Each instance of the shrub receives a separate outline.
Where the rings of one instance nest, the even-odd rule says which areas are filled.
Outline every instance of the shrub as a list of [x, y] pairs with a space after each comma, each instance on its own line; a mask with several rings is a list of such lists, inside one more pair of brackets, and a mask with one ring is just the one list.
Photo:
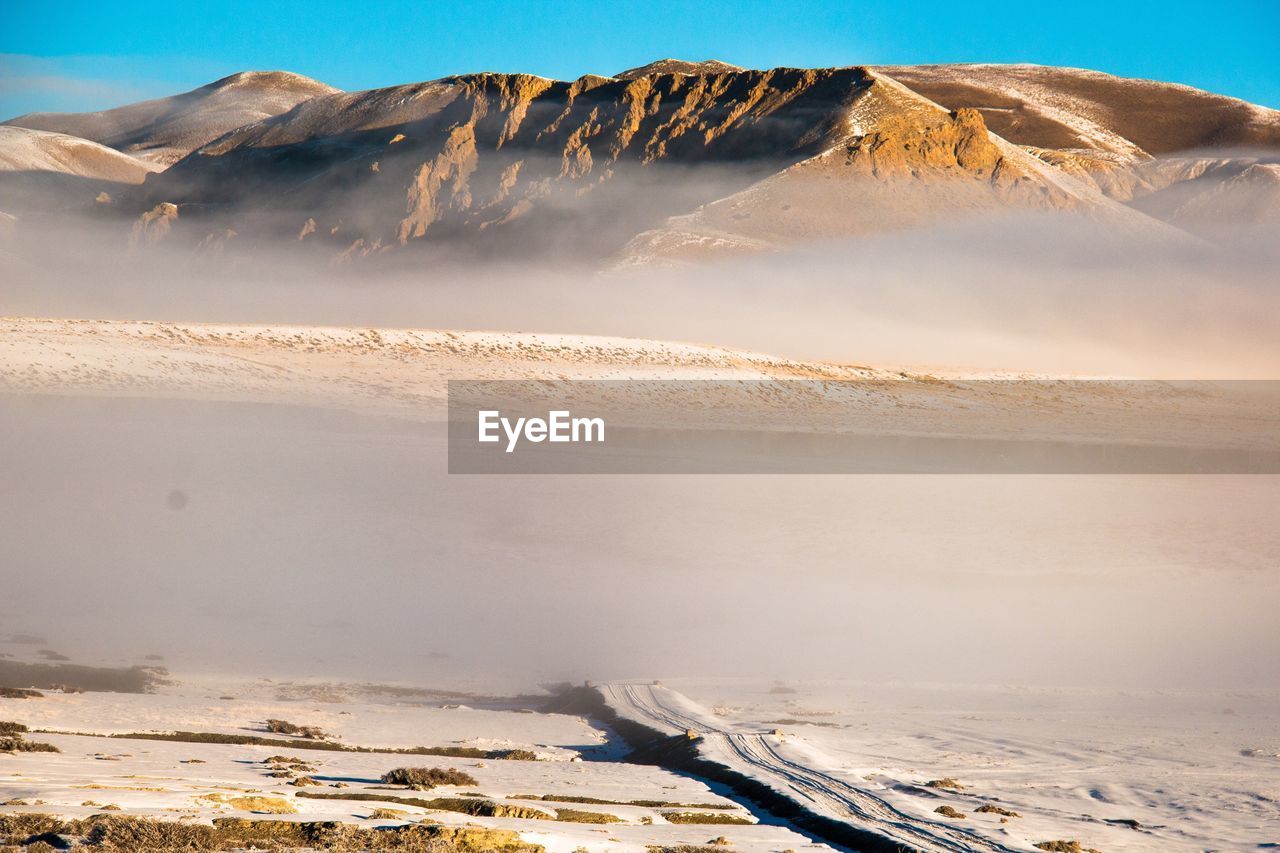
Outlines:
[[284, 720], [276, 719], [267, 719], [266, 724], [267, 732], [295, 736], [315, 740], [324, 740], [328, 736], [317, 726], [300, 726]]
[[1035, 848], [1052, 853], [1100, 853], [1092, 848], [1082, 848], [1080, 842], [1075, 840], [1056, 840], [1052, 841], [1040, 842], [1033, 845]]
[[1020, 814], [1015, 811], [1005, 809], [1001, 807], [989, 804], [985, 804], [974, 810], [978, 813], [990, 813], [1008, 817], [1020, 817]]
[[936, 808], [934, 812], [953, 819], [965, 819], [967, 816], [952, 807], [948, 805], [943, 805]]
[[505, 760], [530, 761], [536, 761], [540, 759], [534, 751], [523, 749], [511, 749], [499, 753], [494, 757]]
[[29, 730], [27, 726], [16, 722], [6, 721], [0, 721], [0, 735], [9, 735], [27, 733]]
[[280, 797], [252, 796], [236, 796], [223, 798], [219, 800], [234, 809], [267, 814], [294, 814], [298, 810], [287, 800]]
[[0, 737], [0, 752], [26, 752], [59, 753], [60, 749], [52, 744], [26, 741], [19, 735]]
[[955, 779], [950, 777], [944, 777], [946, 778], [931, 780], [925, 783], [925, 787], [933, 788], [959, 790], [964, 790], [964, 786]]
[[357, 851], [440, 851], [444, 853], [478, 853], [485, 850], [500, 853], [542, 853], [543, 847], [523, 842], [515, 831], [467, 827], [451, 827], [413, 823], [390, 828], [366, 829], [330, 821], [290, 821], [220, 817], [213, 819], [213, 825], [109, 814], [101, 814], [78, 820], [64, 820], [45, 814], [0, 815], [0, 849], [8, 849], [7, 845], [24, 845], [22, 850], [42, 851], [42, 837], [71, 836], [85, 839], [81, 846], [106, 851], [147, 851], [153, 853], [160, 851], [223, 851], [235, 849], [319, 849], [350, 853]]
[[0, 687], [0, 698], [22, 699], [29, 698], [43, 698], [43, 694], [36, 690], [24, 688]]
[[400, 767], [387, 772], [381, 777], [381, 781], [387, 784], [402, 785], [418, 790], [429, 789], [439, 785], [473, 786], [478, 784], [477, 780], [466, 772], [450, 768]]
[[401, 820], [406, 819], [409, 813], [403, 810], [384, 808], [380, 807], [372, 810], [367, 819], [382, 820]]

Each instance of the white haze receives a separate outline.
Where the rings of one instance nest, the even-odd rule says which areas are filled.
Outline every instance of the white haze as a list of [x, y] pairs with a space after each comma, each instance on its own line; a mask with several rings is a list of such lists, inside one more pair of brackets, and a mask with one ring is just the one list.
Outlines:
[[469, 329], [612, 335], [716, 344], [803, 359], [879, 365], [1161, 378], [1277, 378], [1280, 370], [1280, 287], [1276, 283], [1280, 246], [1271, 231], [1242, 229], [1231, 244], [1110, 238], [1068, 216], [1025, 215], [1016, 220], [987, 220], [820, 245], [767, 255], [734, 255], [708, 264], [597, 272], [586, 265], [548, 260], [453, 263], [402, 255], [395, 264], [334, 266], [318, 257], [260, 251], [244, 257], [210, 258], [155, 246], [139, 256], [119, 258], [60, 240], [48, 247], [29, 237], [6, 261], [0, 296], [9, 315], [205, 322], [306, 324]]
[[[1093, 685], [1247, 686], [1280, 678], [1277, 477], [449, 477], [439, 433], [347, 415], [257, 406], [2, 397], [0, 403], [0, 561], [4, 568], [0, 631], [45, 634], [53, 647], [88, 663], [166, 654], [175, 668], [345, 676], [425, 683], [483, 670], [531, 684], [541, 679], [737, 675]], [[44, 316], [574, 332], [699, 341], [799, 357], [865, 363], [1149, 377], [1280, 377], [1280, 309], [1274, 244], [1242, 237], [1235, 246], [1100, 243], [1070, 219], [1023, 217], [726, 260], [704, 267], [600, 274], [566, 263], [369, 268], [300, 264], [290, 255], [197, 261], [167, 249], [104, 263], [87, 228], [80, 245], [29, 240], [10, 250], [0, 291], [5, 313]]]

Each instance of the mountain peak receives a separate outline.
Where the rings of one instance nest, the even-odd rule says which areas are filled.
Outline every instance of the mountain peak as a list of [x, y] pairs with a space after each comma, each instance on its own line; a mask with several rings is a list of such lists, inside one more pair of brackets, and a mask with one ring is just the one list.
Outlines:
[[649, 63], [645, 65], [623, 71], [613, 76], [620, 79], [631, 79], [658, 74], [674, 74], [697, 75], [730, 73], [743, 70], [741, 67], [713, 59], [696, 62], [667, 58]]
[[243, 88], [282, 90], [306, 90], [324, 93], [335, 91], [333, 88], [311, 78], [291, 72], [275, 70], [265, 71], [256, 71], [248, 70], [232, 74], [201, 87], [195, 91], [215, 91], [228, 89]]

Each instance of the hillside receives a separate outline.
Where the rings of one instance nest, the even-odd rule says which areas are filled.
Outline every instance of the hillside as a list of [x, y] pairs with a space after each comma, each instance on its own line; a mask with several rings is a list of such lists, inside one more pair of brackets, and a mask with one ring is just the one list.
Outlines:
[[124, 187], [139, 184], [157, 167], [93, 142], [62, 134], [0, 125], [0, 210], [10, 214], [50, 211], [61, 207], [91, 205], [100, 192], [114, 192]]
[[7, 125], [57, 132], [87, 139], [159, 164], [168, 165], [200, 146], [236, 128], [283, 113], [309, 98], [338, 91], [331, 87], [297, 74], [274, 71], [238, 73], [185, 93], [92, 113], [32, 113], [8, 120]]
[[1280, 148], [1280, 112], [1182, 85], [1114, 76], [1090, 70], [1032, 65], [961, 65], [883, 66], [876, 69], [946, 108], [973, 107], [980, 112], [993, 132], [1016, 144], [1052, 149], [1080, 149], [1137, 157], [1156, 157], [1210, 149]]

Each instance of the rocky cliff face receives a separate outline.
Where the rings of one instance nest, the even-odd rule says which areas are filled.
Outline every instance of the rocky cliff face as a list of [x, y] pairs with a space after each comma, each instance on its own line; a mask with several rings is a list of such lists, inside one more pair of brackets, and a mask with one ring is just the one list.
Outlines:
[[[585, 77], [569, 83], [522, 75], [477, 75], [353, 95], [340, 94], [313, 99], [287, 114], [251, 125], [202, 148], [147, 184], [147, 208], [161, 201], [278, 223], [280, 232], [327, 244], [348, 259], [415, 245], [519, 254], [568, 252], [577, 257], [606, 259], [644, 232], [645, 258], [673, 240], [653, 237], [675, 213], [681, 246], [753, 247], [909, 226], [955, 213], [1009, 206], [1094, 211], [1124, 220], [1099, 193], [992, 135], [976, 109], [945, 110], [899, 84], [865, 69], [707, 70], [695, 66], [615, 78]], [[266, 235], [267, 226], [236, 231]]]
[[850, 106], [874, 81], [863, 69], [810, 70], [779, 69], [698, 75], [663, 73], [626, 79], [587, 77], [569, 83], [528, 76], [483, 74], [366, 93], [319, 97], [284, 115], [246, 127], [196, 151], [146, 186], [146, 207], [165, 201], [281, 221], [281, 228], [295, 235], [306, 219], [316, 220], [315, 236], [337, 244], [387, 247], [425, 241], [496, 243], [491, 235], [502, 231], [521, 248], [559, 246], [565, 238], [596, 243], [592, 250], [602, 253], [665, 214], [706, 202], [835, 145], [847, 136], [846, 115]]

